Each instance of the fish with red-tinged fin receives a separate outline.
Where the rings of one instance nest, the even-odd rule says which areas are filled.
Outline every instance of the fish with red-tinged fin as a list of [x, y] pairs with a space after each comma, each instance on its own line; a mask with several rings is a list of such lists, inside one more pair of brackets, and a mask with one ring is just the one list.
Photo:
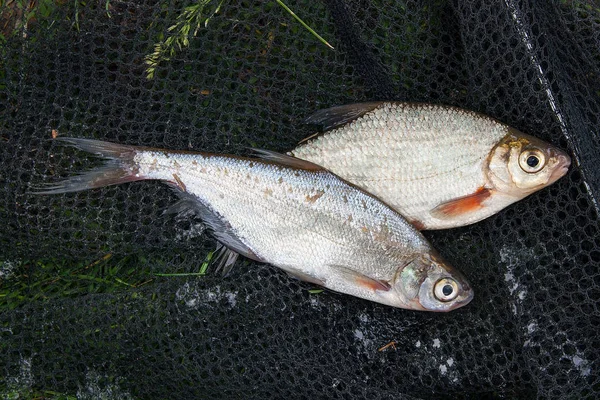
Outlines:
[[371, 102], [335, 107], [319, 111], [305, 121], [323, 127], [325, 133], [313, 135], [303, 141], [289, 154], [318, 164], [381, 199], [404, 216], [419, 229], [445, 229], [472, 224], [493, 215], [509, 205], [553, 183], [566, 174], [570, 165], [570, 157], [563, 151], [541, 140], [523, 133], [487, 116], [455, 107], [427, 104], [392, 102]]
[[84, 151], [94, 153], [107, 159], [103, 166], [56, 183], [34, 189], [37, 194], [54, 194], [71, 192], [142, 180], [159, 180], [173, 187], [182, 199], [170, 211], [198, 213], [217, 239], [226, 248], [221, 257], [227, 269], [239, 254], [258, 261], [272, 264], [298, 278], [343, 293], [391, 306], [415, 310], [444, 312], [466, 305], [473, 298], [473, 291], [464, 276], [441, 258], [421, 234], [399, 214], [377, 198], [349, 184], [332, 173], [312, 163], [277, 153], [259, 151], [262, 159], [137, 147], [87, 139], [61, 138], [55, 139]]

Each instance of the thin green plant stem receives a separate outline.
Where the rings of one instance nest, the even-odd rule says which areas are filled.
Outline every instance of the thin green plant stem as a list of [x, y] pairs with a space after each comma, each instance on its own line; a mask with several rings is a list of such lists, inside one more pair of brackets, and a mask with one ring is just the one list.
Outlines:
[[197, 273], [154, 273], [155, 276], [167, 277], [171, 277], [190, 276], [203, 276], [207, 274], [203, 272], [199, 272]]
[[281, 6], [299, 22], [312, 34], [320, 41], [332, 50], [335, 50], [333, 46], [331, 45], [323, 38], [311, 28], [300, 18], [285, 4], [280, 0], [276, 0], [277, 3]]
[[153, 275], [158, 276], [167, 277], [190, 276], [202, 276], [206, 275], [207, 270], [210, 263], [214, 255], [214, 251], [210, 251], [212, 252], [209, 252], [205, 260], [201, 266], [199, 272], [193, 273], [156, 273]]

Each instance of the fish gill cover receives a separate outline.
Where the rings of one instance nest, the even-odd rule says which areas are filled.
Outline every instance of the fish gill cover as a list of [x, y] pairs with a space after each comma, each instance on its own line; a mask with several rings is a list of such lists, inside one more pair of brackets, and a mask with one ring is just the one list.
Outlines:
[[[287, 5], [336, 49], [331, 51], [275, 1], [70, 1], [2, 2], [0, 49], [0, 396], [7, 398], [351, 398], [597, 398], [600, 394], [600, 311], [600, 243], [597, 202], [600, 191], [600, 141], [600, 5], [586, 1], [301, 1]], [[477, 294], [473, 303], [444, 315], [401, 310], [326, 291], [294, 280], [275, 268], [241, 261], [225, 279], [205, 265], [215, 245], [199, 220], [161, 214], [177, 197], [158, 182], [135, 183], [74, 194], [38, 197], [27, 194], [29, 185], [66, 176], [99, 163], [93, 156], [52, 144], [52, 135], [95, 138], [129, 144], [241, 154], [250, 146], [285, 152], [314, 131], [301, 121], [320, 108], [369, 100], [424, 101], [454, 105], [484, 113], [567, 150], [574, 159], [570, 172], [562, 180], [474, 226], [425, 234], [442, 255], [468, 276]]]

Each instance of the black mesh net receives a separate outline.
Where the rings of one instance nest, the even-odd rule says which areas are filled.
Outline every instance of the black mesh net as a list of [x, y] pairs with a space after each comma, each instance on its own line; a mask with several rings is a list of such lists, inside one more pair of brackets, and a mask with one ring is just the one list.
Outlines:
[[[173, 36], [182, 11], [193, 2], [95, 0], [95, 1], [2, 2], [0, 64], [0, 317], [0, 396], [8, 398], [52, 398], [70, 396], [86, 398], [456, 398], [599, 398], [600, 242], [596, 199], [600, 196], [600, 141], [600, 5], [590, 1], [360, 1], [290, 2], [289, 6], [336, 48], [330, 51], [275, 2], [228, 1], [208, 3], [203, 13], [211, 18], [190, 36], [189, 45], [162, 53], [149, 80], [145, 57], [156, 51], [155, 45]], [[450, 104], [482, 112], [568, 150], [575, 161], [567, 177], [475, 226], [425, 234], [440, 252], [467, 275], [476, 292], [475, 300], [465, 308], [446, 314], [421, 313], [391, 308], [331, 292], [314, 293], [314, 286], [291, 279], [276, 268], [244, 260], [225, 279], [210, 269], [205, 276], [157, 276], [201, 271], [215, 244], [198, 220], [161, 215], [176, 197], [161, 183], [143, 182], [60, 196], [27, 195], [28, 185], [63, 177], [99, 162], [91, 156], [52, 144], [52, 134], [103, 139], [130, 144], [242, 154], [251, 146], [284, 152], [313, 132], [301, 120], [320, 108], [367, 100], [408, 100]]]

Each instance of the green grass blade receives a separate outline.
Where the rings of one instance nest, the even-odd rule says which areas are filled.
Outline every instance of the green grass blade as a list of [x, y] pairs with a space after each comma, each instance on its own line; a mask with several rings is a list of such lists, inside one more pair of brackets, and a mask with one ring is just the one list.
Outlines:
[[277, 3], [281, 6], [299, 22], [312, 34], [320, 41], [332, 50], [335, 50], [333, 46], [331, 45], [323, 38], [311, 28], [301, 19], [286, 5], [280, 0], [276, 0]]

